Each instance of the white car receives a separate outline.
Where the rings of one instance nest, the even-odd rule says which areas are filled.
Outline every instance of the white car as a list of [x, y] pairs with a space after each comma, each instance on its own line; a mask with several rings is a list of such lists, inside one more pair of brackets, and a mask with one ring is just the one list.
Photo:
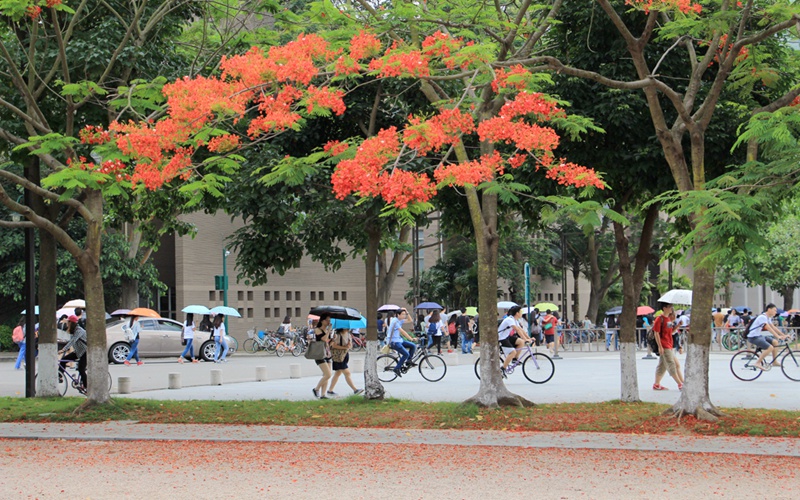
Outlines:
[[[181, 341], [182, 323], [171, 319], [139, 317], [140, 328], [139, 355], [144, 358], [163, 357], [178, 357], [185, 348]], [[130, 344], [125, 340], [122, 326], [128, 324], [129, 318], [108, 322], [106, 328], [107, 332], [108, 358], [110, 363], [120, 364], [124, 362], [130, 352]], [[213, 361], [214, 357], [215, 345], [213, 339], [209, 339], [209, 333], [195, 331], [194, 346], [195, 356], [205, 361]], [[229, 347], [228, 356], [232, 355], [235, 350], [236, 340], [226, 334], [226, 339]]]

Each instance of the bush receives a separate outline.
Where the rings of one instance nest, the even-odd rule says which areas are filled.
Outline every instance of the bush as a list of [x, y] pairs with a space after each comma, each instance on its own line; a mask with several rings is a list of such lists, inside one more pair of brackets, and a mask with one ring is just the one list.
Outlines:
[[0, 350], [9, 351], [16, 348], [16, 344], [12, 341], [12, 334], [13, 330], [12, 327], [5, 325], [0, 325]]

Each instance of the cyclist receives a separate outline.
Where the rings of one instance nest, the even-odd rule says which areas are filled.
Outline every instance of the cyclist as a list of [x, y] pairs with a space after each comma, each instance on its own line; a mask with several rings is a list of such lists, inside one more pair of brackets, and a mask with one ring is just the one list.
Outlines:
[[520, 325], [519, 321], [521, 317], [521, 306], [512, 306], [498, 328], [498, 339], [502, 347], [514, 348], [514, 350], [506, 356], [503, 367], [503, 371], [507, 369], [512, 360], [518, 357], [522, 349], [526, 343], [532, 342], [532, 340]]
[[[767, 355], [773, 354], [772, 366], [779, 364], [776, 358], [777, 350], [775, 349], [780, 343], [773, 337], [777, 337], [782, 340], [789, 337], [781, 333], [779, 329], [772, 324], [772, 319], [777, 313], [777, 306], [771, 303], [767, 305], [765, 312], [754, 319], [747, 332], [747, 340], [757, 348], [760, 348], [762, 351], [757, 361], [753, 366], [762, 370], [766, 370], [763, 363]], [[766, 331], [774, 335], [765, 335]]]
[[74, 315], [68, 316], [68, 331], [71, 335], [71, 339], [62, 350], [58, 351], [58, 354], [62, 354], [71, 348], [74, 351], [61, 357], [65, 360], [78, 360], [78, 370], [81, 383], [85, 388], [87, 384], [86, 372], [87, 364], [87, 359], [86, 355], [87, 349], [87, 336], [86, 332], [79, 324], [79, 318]]
[[388, 329], [387, 337], [390, 347], [399, 353], [400, 358], [394, 369], [394, 371], [398, 377], [402, 377], [401, 369], [406, 362], [408, 367], [416, 366], [412, 361], [416, 348], [416, 344], [413, 337], [401, 328], [402, 324], [408, 320], [408, 311], [405, 309], [401, 309], [396, 317], [391, 320]]

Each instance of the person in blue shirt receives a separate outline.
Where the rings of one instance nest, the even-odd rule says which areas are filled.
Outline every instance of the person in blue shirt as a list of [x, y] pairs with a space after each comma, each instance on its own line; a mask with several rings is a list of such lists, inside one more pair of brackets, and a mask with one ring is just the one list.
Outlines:
[[411, 361], [416, 350], [416, 345], [412, 336], [401, 328], [402, 324], [408, 319], [408, 313], [406, 309], [401, 309], [397, 316], [390, 321], [387, 334], [387, 339], [391, 348], [398, 352], [400, 358], [394, 370], [398, 377], [402, 376], [401, 369], [406, 362], [410, 368], [416, 365]]

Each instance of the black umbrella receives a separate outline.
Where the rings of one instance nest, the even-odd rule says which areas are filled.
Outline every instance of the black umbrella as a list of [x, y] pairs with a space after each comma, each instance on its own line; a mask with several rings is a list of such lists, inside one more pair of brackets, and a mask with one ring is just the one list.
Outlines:
[[360, 320], [362, 316], [358, 310], [349, 307], [334, 305], [323, 305], [312, 308], [308, 314], [319, 316], [323, 314], [328, 314], [332, 319], [351, 320]]

